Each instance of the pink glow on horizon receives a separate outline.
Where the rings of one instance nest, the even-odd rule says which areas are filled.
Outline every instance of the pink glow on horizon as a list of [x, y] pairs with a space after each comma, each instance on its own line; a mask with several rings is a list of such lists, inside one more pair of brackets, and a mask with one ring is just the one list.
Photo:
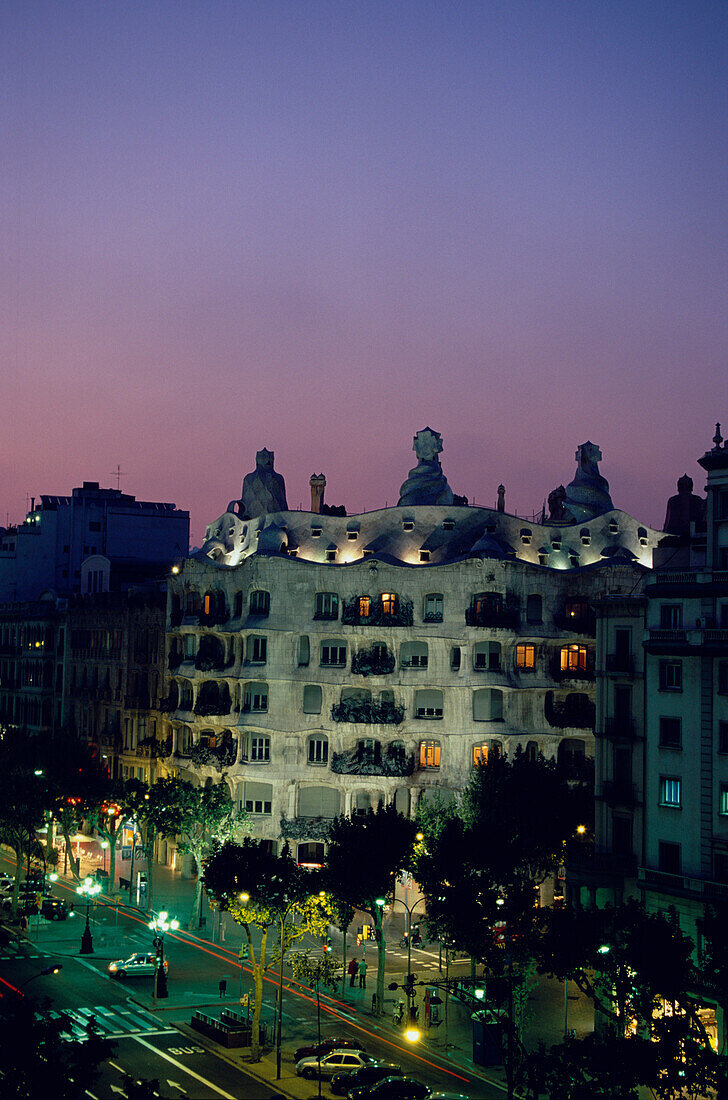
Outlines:
[[614, 504], [658, 528], [678, 476], [687, 471], [701, 493], [705, 479], [695, 460], [710, 446], [716, 419], [728, 420], [726, 373], [728, 274], [726, 140], [728, 7], [718, 2], [551, 5], [442, 5], [426, 1], [298, 4], [284, 0], [59, 5], [7, 4], [0, 16], [0, 69], [4, 108], [4, 170], [0, 175], [0, 332], [1, 378], [0, 524], [22, 520], [27, 496], [67, 492], [87, 479], [114, 486], [117, 463], [124, 491], [191, 509], [193, 543], [239, 491], [260, 447], [273, 449], [292, 507], [308, 507], [310, 473], [327, 474], [326, 500], [355, 512], [394, 504], [414, 458], [411, 436], [428, 423], [443, 435], [442, 466], [454, 491], [491, 506], [503, 481], [508, 512], [533, 513], [554, 486], [574, 477], [574, 449], [588, 438], [600, 445]]

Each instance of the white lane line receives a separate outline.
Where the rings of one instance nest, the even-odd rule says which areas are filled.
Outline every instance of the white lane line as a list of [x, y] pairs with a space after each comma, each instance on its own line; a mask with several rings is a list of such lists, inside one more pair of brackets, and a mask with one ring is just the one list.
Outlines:
[[137, 1035], [131, 1037], [131, 1038], [157, 1055], [172, 1064], [180, 1070], [211, 1089], [226, 1100], [236, 1100], [235, 1097], [221, 1089], [211, 1082], [193, 1071], [166, 1053], [160, 1050]]

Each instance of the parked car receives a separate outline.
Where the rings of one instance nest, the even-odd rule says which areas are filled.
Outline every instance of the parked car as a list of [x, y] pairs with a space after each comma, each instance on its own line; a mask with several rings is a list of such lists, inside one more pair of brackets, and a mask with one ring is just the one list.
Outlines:
[[[124, 960], [116, 960], [109, 964], [108, 971], [111, 977], [121, 980], [132, 977], [153, 976], [158, 962], [154, 952], [142, 952], [135, 954]], [[165, 958], [164, 963], [165, 974], [168, 972], [168, 962]]]
[[349, 1092], [347, 1100], [468, 1100], [464, 1094], [435, 1089], [410, 1077], [387, 1077], [373, 1085], [354, 1089]]
[[316, 1056], [319, 1054], [324, 1055], [334, 1050], [356, 1050], [363, 1051], [366, 1049], [359, 1041], [346, 1038], [326, 1038], [319, 1043], [297, 1047], [294, 1056], [294, 1062], [297, 1063], [303, 1059]]
[[[37, 913], [39, 908], [37, 900], [38, 896], [37, 892], [31, 892], [20, 890], [18, 897], [18, 902], [17, 911], [18, 915], [23, 915], [28, 916]], [[4, 910], [9, 911], [12, 909], [13, 897], [13, 891], [11, 890], [3, 893], [0, 904]]]
[[404, 1073], [401, 1067], [393, 1064], [384, 1063], [369, 1066], [365, 1066], [357, 1070], [337, 1074], [331, 1081], [331, 1089], [334, 1094], [347, 1096], [352, 1089], [373, 1085], [388, 1076], [400, 1076]]
[[43, 897], [41, 905], [41, 915], [48, 920], [66, 920], [70, 915], [70, 910], [68, 905], [65, 900], [52, 897]]
[[331, 1079], [336, 1075], [344, 1072], [356, 1070], [368, 1065], [376, 1064], [376, 1060], [364, 1052], [350, 1049], [331, 1051], [325, 1055], [321, 1055], [305, 1058], [296, 1063], [296, 1074], [307, 1079], [315, 1079], [320, 1075], [322, 1079]]

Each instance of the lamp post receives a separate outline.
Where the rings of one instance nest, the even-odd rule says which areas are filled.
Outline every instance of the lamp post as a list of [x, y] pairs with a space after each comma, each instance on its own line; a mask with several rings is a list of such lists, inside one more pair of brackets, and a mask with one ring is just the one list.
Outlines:
[[393, 898], [393, 904], [399, 903], [403, 905], [407, 913], [407, 950], [408, 954], [407, 965], [407, 973], [409, 978], [411, 971], [411, 951], [412, 929], [412, 915], [417, 906], [426, 899], [421, 897], [410, 906], [403, 899]]
[[57, 963], [42, 970], [36, 974], [33, 975], [25, 981], [18, 987], [19, 991], [21, 990], [31, 982], [42, 976], [54, 975], [64, 968], [62, 963]]
[[153, 995], [153, 1001], [155, 1005], [158, 998], [164, 999], [168, 997], [168, 992], [164, 962], [164, 932], [173, 931], [179, 928], [179, 921], [175, 919], [169, 919], [169, 914], [165, 911], [161, 911], [148, 923], [148, 927], [155, 933], [154, 945], [157, 950], [157, 964], [155, 968], [155, 975]]
[[86, 899], [86, 921], [81, 943], [80, 954], [93, 954], [93, 944], [90, 926], [90, 908], [92, 899], [101, 892], [101, 887], [99, 883], [94, 883], [90, 876], [84, 879], [84, 882], [75, 890], [78, 894]]

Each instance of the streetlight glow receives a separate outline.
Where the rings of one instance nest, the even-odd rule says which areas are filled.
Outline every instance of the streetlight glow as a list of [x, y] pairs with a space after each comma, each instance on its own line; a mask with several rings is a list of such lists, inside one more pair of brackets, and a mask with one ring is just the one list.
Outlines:
[[420, 1037], [420, 1031], [412, 1026], [405, 1031], [405, 1037], [408, 1041], [413, 1043], [418, 1041]]

